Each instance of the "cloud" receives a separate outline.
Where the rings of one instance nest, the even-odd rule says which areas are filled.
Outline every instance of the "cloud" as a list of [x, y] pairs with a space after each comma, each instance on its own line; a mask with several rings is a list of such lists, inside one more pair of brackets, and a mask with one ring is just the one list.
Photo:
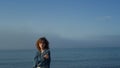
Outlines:
[[104, 16], [105, 19], [111, 19], [113, 17], [111, 16]]
[[110, 19], [112, 19], [112, 16], [103, 16], [95, 18], [100, 21], [112, 20]]

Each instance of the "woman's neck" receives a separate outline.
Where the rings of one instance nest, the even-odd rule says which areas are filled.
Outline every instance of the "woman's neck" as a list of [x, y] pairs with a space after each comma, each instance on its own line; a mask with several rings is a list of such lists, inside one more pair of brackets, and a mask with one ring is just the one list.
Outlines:
[[43, 53], [45, 49], [41, 49], [42, 54]]

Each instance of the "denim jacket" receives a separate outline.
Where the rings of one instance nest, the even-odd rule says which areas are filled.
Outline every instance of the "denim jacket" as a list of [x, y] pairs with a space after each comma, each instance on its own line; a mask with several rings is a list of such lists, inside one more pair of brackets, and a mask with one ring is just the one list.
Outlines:
[[[45, 49], [43, 53], [42, 54], [39, 50], [37, 53], [35, 57], [34, 58], [34, 66], [32, 67], [36, 68], [37, 67], [50, 68], [50, 63], [51, 59], [50, 54], [50, 50], [49, 49]], [[48, 54], [49, 56], [49, 58], [47, 59], [44, 58], [44, 54], [45, 55]]]

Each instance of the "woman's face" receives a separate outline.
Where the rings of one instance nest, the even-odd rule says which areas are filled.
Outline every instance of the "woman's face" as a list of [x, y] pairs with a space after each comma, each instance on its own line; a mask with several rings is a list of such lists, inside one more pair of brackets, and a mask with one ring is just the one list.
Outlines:
[[44, 47], [43, 43], [39, 43], [39, 47], [42, 49], [44, 49]]

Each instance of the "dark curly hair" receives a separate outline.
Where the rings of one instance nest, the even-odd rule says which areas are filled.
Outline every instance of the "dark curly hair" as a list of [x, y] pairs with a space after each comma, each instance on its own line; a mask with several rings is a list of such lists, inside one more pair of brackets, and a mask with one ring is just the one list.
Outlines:
[[39, 43], [43, 43], [45, 45], [44, 48], [45, 49], [49, 49], [49, 44], [48, 40], [44, 37], [39, 38], [36, 42], [36, 46], [39, 51], [41, 51], [41, 48], [39, 47]]

